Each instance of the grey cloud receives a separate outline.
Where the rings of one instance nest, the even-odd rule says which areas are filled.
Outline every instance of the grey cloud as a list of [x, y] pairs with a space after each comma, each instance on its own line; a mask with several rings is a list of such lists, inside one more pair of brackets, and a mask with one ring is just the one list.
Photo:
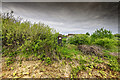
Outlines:
[[24, 19], [28, 19], [32, 21], [30, 22], [36, 22], [40, 21], [46, 23], [44, 24], [48, 24], [51, 27], [55, 29], [61, 33], [65, 34], [68, 33], [83, 33], [88, 32], [92, 33], [94, 30], [99, 28], [104, 27], [113, 31], [113, 33], [116, 33], [118, 28], [118, 7], [118, 3], [95, 3], [97, 2], [85, 3], [80, 2], [78, 3], [44, 3], [27, 3], [24, 2], [20, 3], [3, 3], [3, 11], [9, 10], [13, 10], [15, 15], [16, 16], [20, 16], [24, 18]]

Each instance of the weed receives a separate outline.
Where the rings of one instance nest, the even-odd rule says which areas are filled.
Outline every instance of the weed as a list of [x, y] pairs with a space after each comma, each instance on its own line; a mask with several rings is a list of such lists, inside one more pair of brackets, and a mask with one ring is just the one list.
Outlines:
[[89, 76], [92, 76], [91, 72], [88, 72]]
[[65, 61], [62, 61], [62, 65], [65, 65]]
[[65, 47], [57, 47], [57, 52], [60, 53], [61, 53], [62, 57], [66, 57], [64, 58], [72, 60], [73, 55], [76, 55], [80, 52], [75, 50], [76, 49], [69, 49]]
[[38, 55], [38, 53], [33, 54], [35, 55], [36, 58]]
[[84, 66], [83, 64], [74, 68], [72, 68], [71, 74], [73, 78], [76, 78], [79, 71], [80, 72], [82, 70], [86, 70], [85, 64]]
[[13, 75], [14, 77], [16, 74], [16, 72], [14, 72]]
[[11, 66], [11, 70], [14, 70], [13, 66], [12, 68]]
[[72, 68], [72, 64], [70, 63], [69, 64]]
[[120, 66], [117, 60], [117, 57], [115, 56], [113, 56], [107, 53], [106, 54], [105, 52], [104, 57], [107, 57], [105, 58], [109, 60], [109, 63], [107, 65], [111, 67], [109, 68], [115, 71], [120, 71]]
[[46, 57], [48, 58], [45, 58], [45, 62], [49, 64], [51, 64], [51, 60], [50, 57]]
[[43, 61], [45, 58], [45, 54], [44, 53], [40, 55], [39, 58]]
[[87, 60], [83, 59], [83, 56], [80, 56], [79, 64], [80, 62], [80, 64], [84, 64], [87, 63]]
[[9, 56], [6, 60], [6, 62], [7, 66], [8, 66], [13, 63], [14, 63], [15, 59], [14, 60], [12, 56], [11, 59]]
[[100, 70], [99, 72], [101, 75], [106, 77], [106, 75], [105, 71]]
[[99, 60], [97, 56], [94, 60], [95, 63], [103, 63], [104, 61], [100, 58]]

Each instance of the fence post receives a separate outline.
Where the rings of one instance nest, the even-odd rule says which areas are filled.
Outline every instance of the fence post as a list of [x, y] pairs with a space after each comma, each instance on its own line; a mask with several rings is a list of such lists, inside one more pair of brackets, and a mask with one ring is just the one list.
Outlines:
[[59, 34], [58, 37], [58, 45], [62, 46], [62, 34]]

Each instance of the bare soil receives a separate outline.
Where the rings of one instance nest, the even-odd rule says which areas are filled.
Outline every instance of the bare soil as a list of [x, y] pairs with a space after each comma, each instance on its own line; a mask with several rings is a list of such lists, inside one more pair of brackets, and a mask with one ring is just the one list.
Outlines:
[[[75, 60], [74, 60], [71, 62], [67, 60], [62, 60], [58, 62], [56, 61], [51, 64], [52, 65], [46, 65], [48, 64], [44, 63], [44, 61], [37, 60], [35, 61], [22, 61], [22, 63], [21, 63], [18, 61], [17, 61], [12, 64], [8, 66], [6, 66], [5, 62], [5, 58], [2, 58], [2, 74], [0, 74], [2, 77], [3, 78], [70, 78], [71, 76], [71, 71], [72, 69], [70, 65], [68, 64], [71, 63], [73, 67], [79, 66], [78, 62]], [[103, 77], [103, 74], [98, 70], [100, 69], [95, 68], [97, 69], [93, 69], [85, 71], [84, 70], [79, 72], [78, 74], [77, 74], [79, 78], [97, 78], [95, 77], [100, 78], [119, 78], [120, 73], [119, 72], [115, 72], [108, 69], [106, 65], [102, 64], [97, 64], [97, 66], [101, 67], [101, 70], [103, 67], [103, 71], [105, 75]]]

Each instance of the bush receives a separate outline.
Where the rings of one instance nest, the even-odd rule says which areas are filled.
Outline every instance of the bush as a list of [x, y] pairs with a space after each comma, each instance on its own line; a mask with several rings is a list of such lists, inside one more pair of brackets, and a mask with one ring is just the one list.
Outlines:
[[97, 39], [100, 38], [101, 39], [106, 38], [113, 39], [114, 37], [111, 31], [109, 30], [107, 30], [102, 28], [100, 29], [95, 31], [91, 36], [91, 42], [93, 42]]
[[[46, 56], [50, 56], [51, 55], [53, 50], [56, 48], [57, 44], [57, 38], [59, 33], [58, 33], [47, 25], [46, 25], [42, 23], [35, 24], [37, 23], [32, 24], [28, 21], [22, 22], [20, 21], [22, 20], [16, 19], [12, 16], [10, 15], [13, 13], [9, 13], [11, 14], [7, 16], [5, 15], [2, 16], [2, 39], [3, 55], [8, 54], [8, 51], [12, 56], [14, 51], [15, 52], [20, 51], [20, 53], [29, 54], [27, 55], [37, 53], [37, 54], [41, 54], [46, 53]], [[16, 55], [15, 53], [14, 55]]]
[[76, 45], [89, 44], [90, 41], [88, 40], [90, 40], [88, 36], [89, 35], [83, 34], [79, 34], [72, 37], [69, 37], [68, 42], [68, 43]]
[[118, 43], [118, 46], [120, 46], [120, 41], [116, 42]]
[[120, 34], [114, 34], [114, 36], [120, 38]]
[[85, 34], [89, 36], [90, 35], [88, 32]]
[[115, 40], [114, 39], [105, 38], [101, 39], [96, 39], [95, 42], [92, 43], [98, 45], [107, 49], [110, 49], [115, 48], [116, 43], [117, 44]]

